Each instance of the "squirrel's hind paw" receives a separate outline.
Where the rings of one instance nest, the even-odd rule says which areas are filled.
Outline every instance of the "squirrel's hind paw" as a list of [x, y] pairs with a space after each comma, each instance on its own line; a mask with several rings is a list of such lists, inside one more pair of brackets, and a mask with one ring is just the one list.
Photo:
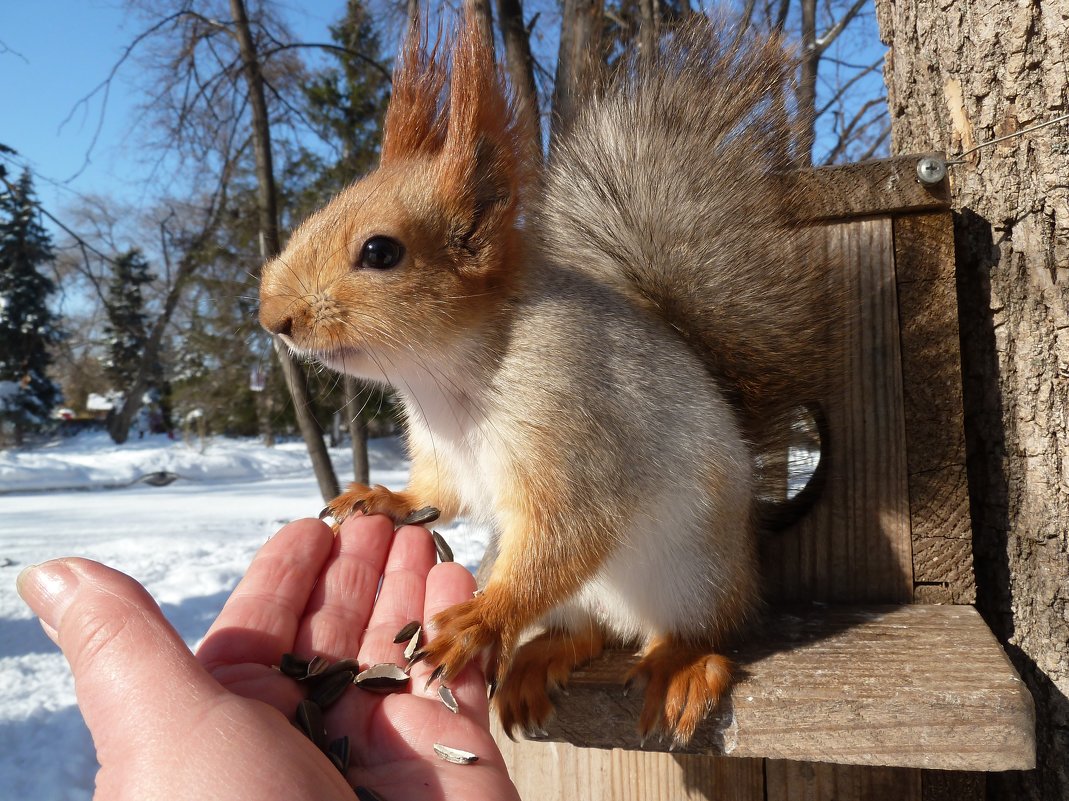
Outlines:
[[549, 697], [549, 690], [565, 687], [574, 669], [601, 654], [603, 646], [602, 634], [596, 629], [592, 629], [581, 634], [553, 631], [544, 633], [521, 646], [516, 653], [494, 700], [504, 732], [512, 739], [514, 729], [518, 727], [525, 732], [532, 732], [542, 728], [553, 712], [553, 705]]
[[640, 718], [639, 728], [643, 741], [656, 732], [662, 732], [670, 736], [676, 745], [686, 745], [703, 719], [711, 712], [731, 683], [731, 663], [724, 656], [677, 642], [669, 638], [659, 638], [649, 644], [638, 663], [628, 675], [628, 685], [640, 679], [646, 683], [644, 703]]

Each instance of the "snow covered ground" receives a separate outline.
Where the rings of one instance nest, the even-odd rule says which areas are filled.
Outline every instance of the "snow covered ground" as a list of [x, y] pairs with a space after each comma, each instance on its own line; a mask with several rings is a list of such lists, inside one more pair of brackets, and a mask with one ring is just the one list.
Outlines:
[[[83, 556], [101, 561], [136, 577], [153, 595], [191, 648], [204, 633], [257, 550], [285, 521], [318, 514], [323, 505], [302, 443], [287, 443], [268, 450], [255, 441], [215, 439], [186, 446], [157, 435], [116, 447], [105, 434], [84, 434], [35, 450], [0, 451], [0, 801], [85, 801], [91, 798], [96, 767], [93, 745], [77, 708], [67, 665], [15, 592], [15, 578], [24, 566], [60, 556]], [[399, 489], [407, 480], [407, 465], [397, 440], [373, 440], [370, 446], [372, 482]], [[460, 521], [439, 529], [453, 547], [457, 560], [474, 569], [486, 545], [486, 532]], [[122, 486], [147, 473], [163, 470], [182, 477], [168, 487]], [[339, 476], [349, 475], [352, 458], [345, 447], [331, 451]]]

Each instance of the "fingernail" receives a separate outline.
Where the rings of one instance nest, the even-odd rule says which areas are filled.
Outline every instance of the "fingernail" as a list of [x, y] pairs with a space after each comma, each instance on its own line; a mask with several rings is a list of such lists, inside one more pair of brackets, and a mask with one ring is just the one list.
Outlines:
[[41, 620], [46, 629], [58, 630], [59, 623], [74, 597], [79, 581], [75, 573], [61, 560], [54, 560], [40, 565], [32, 565], [26, 568], [19, 574], [16, 583], [18, 593], [31, 609]]

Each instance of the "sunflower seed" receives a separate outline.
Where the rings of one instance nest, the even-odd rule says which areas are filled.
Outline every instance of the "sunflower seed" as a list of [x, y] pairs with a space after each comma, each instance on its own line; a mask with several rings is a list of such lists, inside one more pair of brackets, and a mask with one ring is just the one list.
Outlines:
[[460, 709], [454, 695], [450, 689], [450, 688], [445, 685], [441, 685], [438, 691], [438, 695], [443, 704], [456, 715]]
[[298, 679], [305, 677], [307, 673], [309, 662], [291, 653], [283, 653], [280, 659], [278, 669], [285, 675], [291, 678]]
[[315, 656], [309, 661], [304, 679], [315, 677], [324, 672], [330, 665], [330, 661], [321, 656]]
[[410, 677], [398, 666], [392, 663], [381, 663], [359, 673], [354, 679], [354, 683], [363, 689], [370, 690], [388, 691], [401, 688], [408, 683]]
[[328, 747], [327, 753], [335, 763], [339, 770], [344, 773], [348, 767], [350, 760], [350, 745], [348, 736], [344, 736], [331, 742]]
[[313, 690], [309, 693], [308, 700], [313, 701], [322, 709], [327, 709], [339, 699], [347, 688], [352, 684], [353, 678], [352, 671], [333, 673], [319, 681]]
[[314, 744], [322, 750], [326, 749], [326, 732], [321, 708], [315, 702], [306, 699], [299, 703], [296, 713], [296, 719], [299, 727]]
[[410, 640], [412, 636], [422, 628], [420, 622], [413, 620], [408, 623], [398, 631], [393, 640], [396, 645]]
[[454, 555], [452, 550], [442, 535], [436, 531], [431, 531], [432, 537], [437, 553], [440, 562], [454, 562]]
[[334, 663], [317, 675], [317, 678], [324, 678], [339, 673], [347, 672], [354, 673], [359, 671], [359, 663], [357, 659], [347, 658]]
[[355, 793], [359, 801], [386, 801], [381, 796], [368, 788], [361, 786], [357, 786], [355, 789]]
[[418, 525], [433, 522], [440, 516], [440, 510], [432, 506], [427, 506], [411, 512], [399, 522], [399, 525]]
[[451, 763], [464, 765], [473, 763], [478, 760], [478, 756], [472, 753], [435, 743], [433, 746], [434, 752], [442, 759]]

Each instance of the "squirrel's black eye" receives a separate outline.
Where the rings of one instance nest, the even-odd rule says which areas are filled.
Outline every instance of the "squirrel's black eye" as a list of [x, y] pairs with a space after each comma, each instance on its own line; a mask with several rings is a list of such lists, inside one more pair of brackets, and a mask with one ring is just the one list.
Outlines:
[[362, 268], [382, 270], [392, 268], [399, 263], [404, 254], [404, 247], [394, 239], [384, 236], [373, 236], [364, 243], [360, 253], [358, 266]]

